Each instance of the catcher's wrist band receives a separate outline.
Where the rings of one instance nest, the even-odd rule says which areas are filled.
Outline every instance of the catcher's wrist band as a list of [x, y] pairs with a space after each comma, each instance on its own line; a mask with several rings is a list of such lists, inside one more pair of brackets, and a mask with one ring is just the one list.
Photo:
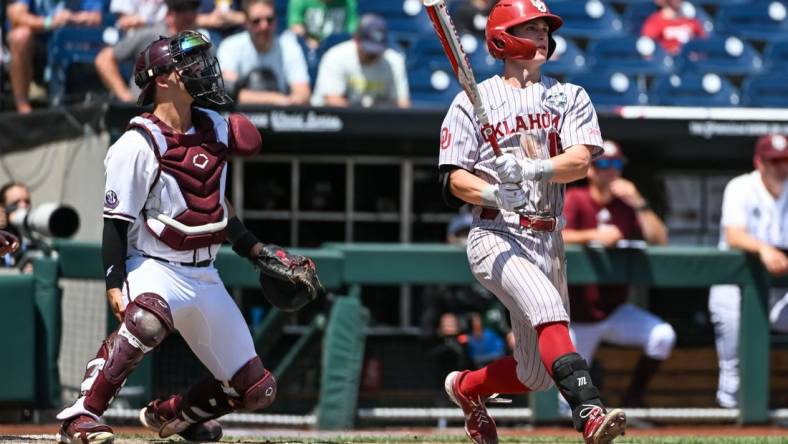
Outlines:
[[229, 219], [226, 230], [227, 238], [231, 243], [233, 251], [237, 253], [240, 257], [248, 258], [252, 247], [259, 241], [244, 225], [237, 216], [235, 216]]

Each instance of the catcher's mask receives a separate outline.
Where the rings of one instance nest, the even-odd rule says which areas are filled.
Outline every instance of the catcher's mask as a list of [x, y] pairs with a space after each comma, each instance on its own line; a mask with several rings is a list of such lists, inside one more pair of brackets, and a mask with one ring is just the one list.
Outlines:
[[218, 60], [210, 52], [211, 44], [203, 34], [195, 31], [184, 31], [172, 37], [161, 37], [152, 43], [138, 55], [134, 70], [134, 78], [136, 85], [142, 89], [137, 102], [138, 106], [144, 106], [153, 102], [155, 87], [153, 80], [158, 76], [165, 74], [174, 70], [182, 80], [188, 92], [198, 104], [226, 105], [233, 101], [224, 90], [224, 85]]

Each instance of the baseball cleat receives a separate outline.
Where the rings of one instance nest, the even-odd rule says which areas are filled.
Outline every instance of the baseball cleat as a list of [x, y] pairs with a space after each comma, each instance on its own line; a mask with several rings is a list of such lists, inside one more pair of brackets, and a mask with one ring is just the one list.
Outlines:
[[600, 406], [588, 406], [581, 412], [581, 416], [586, 416], [586, 422], [584, 426], [583, 436], [586, 444], [608, 444], [618, 437], [624, 435], [626, 427], [626, 415], [624, 411], [620, 409], [616, 409], [606, 412]]
[[158, 414], [157, 406], [160, 400], [155, 400], [150, 402], [147, 406], [140, 410], [139, 418], [142, 425], [151, 430], [156, 431], [161, 438], [165, 438], [177, 434], [188, 441], [201, 442], [219, 441], [223, 433], [222, 428], [219, 422], [211, 419], [203, 422], [195, 423], [188, 422], [179, 418], [168, 419]]
[[113, 442], [114, 438], [114, 434], [112, 430], [109, 426], [97, 422], [93, 417], [86, 415], [80, 415], [75, 417], [67, 419], [63, 422], [57, 436], [58, 442], [64, 444], [109, 444]]
[[472, 397], [467, 397], [460, 392], [459, 383], [462, 375], [468, 372], [467, 370], [463, 372], [454, 371], [447, 375], [444, 384], [445, 391], [453, 403], [462, 409], [465, 417], [465, 430], [468, 437], [476, 444], [498, 444], [498, 439], [496, 426], [493, 419], [488, 413], [484, 402], [480, 396]]

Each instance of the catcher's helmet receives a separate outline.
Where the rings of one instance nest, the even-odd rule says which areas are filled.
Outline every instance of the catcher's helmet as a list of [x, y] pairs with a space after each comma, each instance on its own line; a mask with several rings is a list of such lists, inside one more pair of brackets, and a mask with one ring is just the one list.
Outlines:
[[499, 0], [489, 14], [486, 29], [486, 41], [489, 53], [495, 58], [502, 59], [510, 58], [517, 59], [532, 59], [536, 49], [532, 40], [516, 37], [508, 31], [513, 27], [532, 20], [540, 18], [544, 19], [549, 27], [548, 60], [552, 54], [556, 45], [551, 34], [563, 25], [563, 20], [550, 12], [543, 0]]
[[197, 101], [206, 104], [223, 105], [233, 102], [225, 91], [220, 67], [218, 61], [210, 52], [211, 44], [202, 33], [194, 31], [183, 31], [171, 37], [160, 37], [139, 54], [136, 60], [134, 70], [134, 80], [137, 86], [142, 90], [138, 98], [137, 105], [143, 106], [153, 102], [154, 80], [157, 76], [176, 70], [190, 95]]

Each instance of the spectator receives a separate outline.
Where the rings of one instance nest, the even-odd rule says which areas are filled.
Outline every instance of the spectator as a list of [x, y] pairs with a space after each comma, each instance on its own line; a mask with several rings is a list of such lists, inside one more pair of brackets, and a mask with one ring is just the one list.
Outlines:
[[706, 34], [702, 24], [698, 19], [684, 16], [682, 6], [684, 0], [654, 0], [660, 9], [649, 16], [644, 23], [641, 32], [642, 36], [646, 36], [656, 41], [670, 54], [677, 54], [685, 43], [694, 38], [703, 38]]
[[138, 54], [142, 52], [150, 43], [162, 35], [166, 36], [173, 35], [185, 30], [193, 29], [196, 24], [197, 9], [200, 4], [199, 0], [166, 0], [167, 10], [164, 22], [158, 23], [149, 28], [140, 29], [129, 34], [114, 46], [103, 48], [96, 57], [95, 62], [96, 69], [104, 84], [117, 99], [124, 102], [134, 102], [141, 91], [134, 83], [133, 77], [127, 84], [120, 72], [119, 64], [128, 63], [133, 63]]
[[149, 27], [164, 21], [167, 11], [167, 6], [164, 0], [111, 0], [110, 5], [110, 12], [119, 15], [114, 27], [122, 31], [130, 31], [128, 30], [144, 27]]
[[355, 33], [358, 24], [357, 7], [357, 0], [289, 0], [288, 7], [288, 27], [297, 35], [304, 38], [311, 49], [316, 49], [320, 41], [329, 35], [336, 33]]
[[11, 27], [8, 38], [11, 59], [10, 64], [11, 84], [17, 111], [24, 114], [31, 112], [30, 91], [34, 76], [41, 75], [46, 64], [46, 44], [53, 31], [66, 26], [98, 26], [101, 22], [101, 12], [103, 5], [101, 0], [72, 0], [67, 2], [16, 0], [8, 4], [6, 11]]
[[246, 24], [247, 30], [227, 38], [221, 44], [218, 51], [218, 59], [223, 70], [224, 79], [230, 91], [237, 91], [238, 103], [243, 104], [299, 105], [308, 103], [310, 94], [309, 77], [306, 60], [294, 34], [287, 32], [277, 37], [275, 6], [273, 0], [248, 0], [245, 2]]
[[493, 330], [484, 325], [481, 315], [477, 312], [469, 313], [470, 323], [469, 333], [461, 338], [461, 341], [466, 343], [469, 357], [476, 369], [481, 368], [494, 361], [506, 355], [506, 346], [504, 340]]
[[396, 106], [402, 108], [410, 107], [409, 89], [404, 59], [402, 55], [387, 46], [386, 24], [382, 17], [372, 14], [366, 14], [361, 17], [358, 30], [351, 40], [338, 44], [327, 51], [321, 59], [312, 103], [316, 106], [335, 106], [339, 107], [356, 106]]
[[246, 15], [241, 11], [237, 2], [232, 0], [201, 0], [201, 6], [198, 12], [196, 22], [198, 27], [206, 29], [210, 32], [214, 45], [218, 45], [221, 39], [234, 33], [241, 30], [246, 21]]
[[[756, 141], [754, 160], [755, 170], [732, 179], [724, 189], [720, 227], [719, 248], [725, 250], [733, 248], [757, 255], [768, 272], [774, 276], [788, 275], [788, 208], [786, 204], [788, 182], [788, 139], [783, 135], [766, 135]], [[710, 289], [709, 308], [716, 335], [716, 345], [719, 362], [719, 379], [716, 400], [721, 407], [736, 408], [740, 381], [738, 364], [740, 307], [741, 296], [739, 287], [735, 285], [715, 285]], [[777, 331], [788, 332], [788, 288], [770, 288], [768, 306], [771, 325]]]
[[455, 23], [458, 31], [461, 35], [466, 34], [471, 34], [481, 41], [485, 41], [485, 33], [487, 18], [496, 0], [459, 0], [457, 5], [452, 15], [453, 22]]
[[[28, 247], [28, 242], [22, 235], [18, 228], [12, 225], [10, 220], [13, 212], [19, 209], [29, 209], [31, 206], [31, 198], [28, 186], [20, 182], [9, 182], [0, 187], [0, 211], [4, 215], [0, 220], [0, 229], [7, 231], [19, 239], [21, 245], [15, 254], [10, 253], [0, 258], [2, 265], [6, 267], [15, 267]], [[24, 271], [28, 272], [32, 271], [32, 264], [28, 263]]]
[[[626, 302], [629, 288], [619, 285], [587, 285], [569, 287], [571, 322], [570, 326], [578, 353], [590, 364], [601, 340], [620, 345], [641, 347], [644, 351], [620, 404], [635, 407], [644, 406], [643, 394], [661, 363], [670, 356], [677, 335], [670, 325], [650, 312]], [[650, 244], [664, 245], [667, 241], [667, 231], [663, 223], [632, 183], [620, 176], [624, 161], [619, 145], [605, 140], [603, 156], [593, 162], [588, 174], [588, 186], [573, 188], [567, 191], [564, 210], [566, 228], [562, 231], [566, 244], [587, 244], [593, 241], [609, 248], [624, 239], [644, 239]]]

